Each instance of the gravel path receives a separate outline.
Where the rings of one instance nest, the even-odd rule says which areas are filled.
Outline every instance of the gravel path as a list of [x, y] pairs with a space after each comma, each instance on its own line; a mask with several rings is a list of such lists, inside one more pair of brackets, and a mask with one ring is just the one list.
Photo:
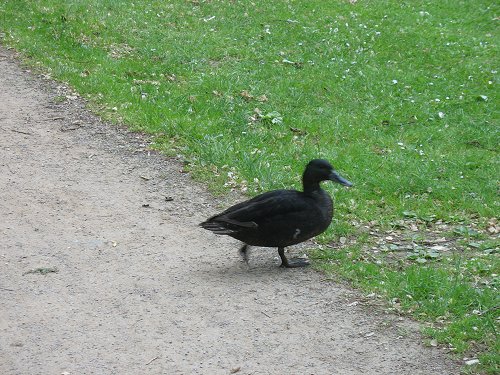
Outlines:
[[86, 111], [81, 101], [71, 96], [63, 102], [54, 99], [69, 93], [63, 87], [35, 76], [21, 67], [11, 52], [0, 48], [0, 288], [0, 374], [316, 374], [395, 374], [459, 374], [459, 367], [440, 350], [424, 347], [415, 324], [386, 313], [379, 307], [343, 285], [322, 281], [322, 275], [311, 269], [279, 269], [276, 249], [254, 249], [251, 255], [251, 269], [247, 269], [239, 258], [237, 242], [229, 238], [218, 237], [197, 227], [197, 223], [220, 209], [217, 203], [202, 187], [180, 171], [180, 163], [147, 151], [147, 139], [104, 123]]

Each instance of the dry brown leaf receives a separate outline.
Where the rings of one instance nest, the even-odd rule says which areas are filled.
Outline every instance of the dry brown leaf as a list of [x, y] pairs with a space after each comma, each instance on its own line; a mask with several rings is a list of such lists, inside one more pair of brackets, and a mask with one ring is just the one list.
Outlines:
[[240, 96], [247, 101], [253, 100], [254, 96], [250, 94], [247, 90], [244, 90], [240, 92]]

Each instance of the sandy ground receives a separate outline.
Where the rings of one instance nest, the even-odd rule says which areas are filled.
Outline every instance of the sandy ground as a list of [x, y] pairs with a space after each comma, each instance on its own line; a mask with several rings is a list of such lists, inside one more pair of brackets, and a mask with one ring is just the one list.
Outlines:
[[[86, 111], [81, 101], [71, 97], [63, 102], [54, 99], [66, 92], [63, 87], [35, 76], [21, 67], [9, 50], [0, 50], [0, 374], [341, 374], [459, 374], [458, 365], [439, 349], [424, 347], [415, 324], [387, 313], [345, 286], [322, 280], [323, 276], [311, 269], [279, 269], [276, 249], [255, 249], [251, 254], [251, 269], [246, 268], [237, 254], [238, 243], [230, 238], [218, 237], [197, 227], [198, 222], [219, 210], [217, 202], [203, 188], [181, 172], [179, 163], [148, 151], [146, 138], [103, 123]], [[41, 268], [58, 270], [45, 274], [28, 272]]]

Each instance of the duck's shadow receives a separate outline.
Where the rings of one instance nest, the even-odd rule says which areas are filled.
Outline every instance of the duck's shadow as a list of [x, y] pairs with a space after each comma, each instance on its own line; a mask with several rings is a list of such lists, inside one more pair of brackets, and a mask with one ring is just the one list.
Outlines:
[[279, 258], [264, 253], [262, 254], [254, 254], [247, 263], [237, 256], [229, 256], [216, 262], [205, 262], [200, 265], [197, 272], [203, 275], [203, 280], [218, 280], [222, 279], [236, 282], [244, 279], [246, 282], [254, 280], [286, 278], [305, 274], [314, 270], [311, 266], [293, 269], [281, 267]]

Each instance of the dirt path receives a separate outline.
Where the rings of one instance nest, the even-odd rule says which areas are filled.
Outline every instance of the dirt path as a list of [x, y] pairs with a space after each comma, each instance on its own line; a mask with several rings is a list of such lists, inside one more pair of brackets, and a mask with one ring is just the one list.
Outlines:
[[[179, 171], [179, 164], [147, 151], [143, 139], [102, 123], [86, 111], [78, 98], [57, 103], [53, 100], [62, 90], [22, 70], [7, 50], [0, 50], [0, 374], [228, 374], [232, 371], [239, 374], [459, 374], [458, 366], [439, 350], [424, 347], [414, 325], [361, 303], [359, 295], [340, 285], [321, 281], [322, 276], [312, 270], [283, 270], [277, 267], [276, 250], [256, 249], [251, 255], [251, 270], [244, 268], [238, 256], [236, 241], [215, 236], [198, 228], [196, 224], [218, 209], [213, 198]], [[27, 272], [38, 269], [49, 270], [58, 270], [44, 274]]]

